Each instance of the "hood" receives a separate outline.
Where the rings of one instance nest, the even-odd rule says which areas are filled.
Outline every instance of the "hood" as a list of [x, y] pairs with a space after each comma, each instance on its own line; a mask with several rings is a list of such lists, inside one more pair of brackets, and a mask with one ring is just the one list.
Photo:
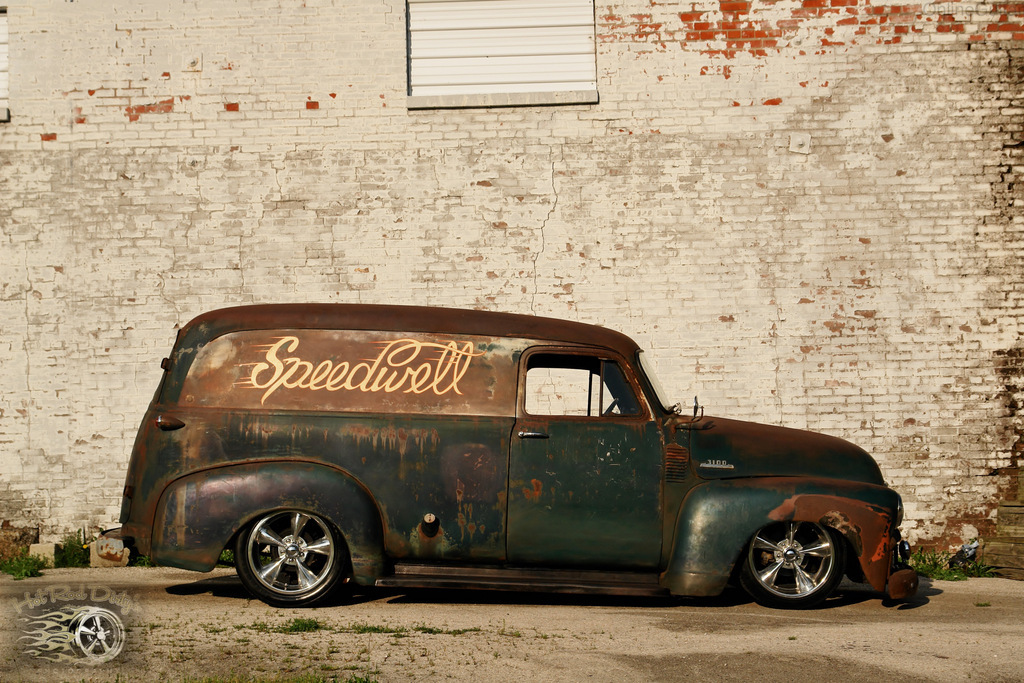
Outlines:
[[832, 436], [806, 431], [714, 417], [705, 417], [681, 426], [680, 431], [689, 431], [692, 468], [700, 478], [713, 479], [759, 476], [804, 476], [855, 481], [880, 485], [885, 483], [878, 465], [868, 453], [854, 444]]

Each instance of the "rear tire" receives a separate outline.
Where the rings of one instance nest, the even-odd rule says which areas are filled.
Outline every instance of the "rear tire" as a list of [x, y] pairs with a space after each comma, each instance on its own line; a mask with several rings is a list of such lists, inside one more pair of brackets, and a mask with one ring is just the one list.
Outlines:
[[340, 534], [329, 521], [309, 513], [296, 510], [285, 510], [266, 514], [245, 527], [238, 536], [235, 548], [235, 562], [238, 575], [246, 589], [261, 600], [271, 605], [285, 607], [310, 606], [324, 599], [343, 576], [347, 577], [350, 563], [348, 553]]
[[813, 522], [779, 522], [762, 527], [753, 537], [744, 556], [739, 582], [757, 603], [770, 607], [799, 609], [817, 606], [832, 594], [842, 579], [845, 566], [845, 542], [836, 531]]

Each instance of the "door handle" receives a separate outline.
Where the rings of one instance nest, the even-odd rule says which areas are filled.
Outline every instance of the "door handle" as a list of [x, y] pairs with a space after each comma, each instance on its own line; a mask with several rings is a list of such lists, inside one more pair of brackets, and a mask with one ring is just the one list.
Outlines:
[[185, 426], [184, 422], [176, 418], [163, 415], [158, 415], [155, 420], [156, 425], [163, 431], [171, 431], [179, 429]]
[[535, 431], [520, 430], [517, 435], [520, 439], [548, 439], [549, 435], [543, 432]]

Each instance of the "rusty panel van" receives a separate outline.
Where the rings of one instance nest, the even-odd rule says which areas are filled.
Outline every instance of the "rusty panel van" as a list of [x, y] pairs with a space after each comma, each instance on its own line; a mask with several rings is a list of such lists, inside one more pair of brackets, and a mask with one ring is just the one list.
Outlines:
[[530, 316], [435, 308], [353, 305], [267, 305], [224, 309], [199, 316], [181, 329], [135, 443], [124, 489], [120, 528], [106, 533], [166, 566], [209, 572], [224, 549], [233, 549], [237, 572], [248, 592], [273, 605], [311, 605], [346, 586], [469, 588], [713, 597], [735, 580], [759, 603], [778, 607], [809, 607], [825, 601], [845, 575], [898, 599], [914, 593], [917, 576], [902, 563], [910, 550], [899, 534], [903, 505], [867, 452], [835, 437], [682, 411], [665, 397], [642, 350], [628, 336], [596, 326]]

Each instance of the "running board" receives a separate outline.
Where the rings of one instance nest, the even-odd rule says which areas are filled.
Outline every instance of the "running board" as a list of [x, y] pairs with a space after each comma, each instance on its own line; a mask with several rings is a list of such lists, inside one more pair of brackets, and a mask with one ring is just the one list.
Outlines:
[[657, 573], [610, 572], [587, 570], [565, 570], [410, 564], [396, 564], [394, 574], [377, 580], [375, 585], [379, 587], [498, 590], [640, 596], [664, 596], [670, 593], [659, 584]]

